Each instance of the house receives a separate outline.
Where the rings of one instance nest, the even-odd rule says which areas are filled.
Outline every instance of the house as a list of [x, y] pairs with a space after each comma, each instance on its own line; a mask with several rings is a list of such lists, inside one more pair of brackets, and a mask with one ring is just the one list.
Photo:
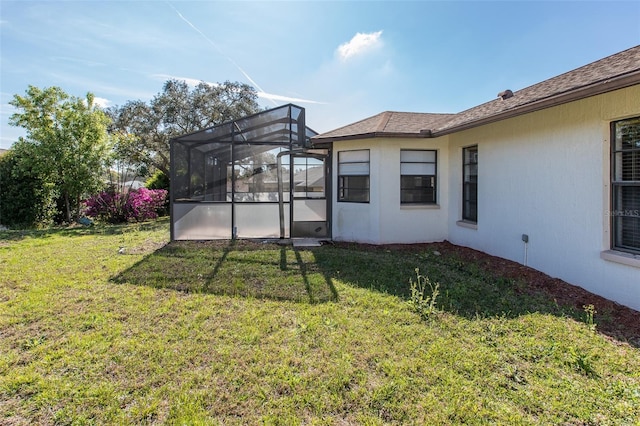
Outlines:
[[[287, 225], [279, 237], [314, 236], [375, 244], [447, 241], [521, 263], [640, 311], [640, 45], [529, 87], [519, 90], [502, 90], [494, 100], [456, 114], [407, 113], [387, 111], [320, 135], [308, 133], [309, 141], [298, 139], [299, 145], [282, 150], [281, 156], [290, 155], [288, 164], [306, 161], [307, 156], [316, 162], [312, 167], [324, 166], [326, 183], [321, 204], [314, 205], [312, 216], [297, 212], [318, 200], [285, 193], [279, 199], [289, 208], [278, 219]], [[289, 165], [287, 170], [292, 176], [295, 166]], [[239, 227], [233, 236], [244, 235]], [[265, 205], [256, 214], [263, 216]]]

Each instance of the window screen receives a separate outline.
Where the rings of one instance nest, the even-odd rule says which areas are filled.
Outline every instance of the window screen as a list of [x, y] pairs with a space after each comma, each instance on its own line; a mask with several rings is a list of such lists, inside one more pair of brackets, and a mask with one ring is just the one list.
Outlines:
[[370, 154], [369, 150], [356, 150], [354, 151], [342, 151], [338, 153], [338, 201], [345, 202], [358, 202], [369, 203], [370, 167]]
[[401, 173], [400, 186], [401, 204], [431, 204], [436, 203], [436, 182], [437, 152], [434, 150], [401, 150], [400, 157], [400, 175]]
[[636, 254], [640, 253], [640, 117], [619, 121], [612, 123], [612, 209], [610, 213], [612, 230], [612, 246], [616, 249]]
[[463, 203], [462, 219], [474, 222], [477, 222], [477, 192], [478, 170], [478, 149], [477, 145], [471, 147], [463, 148], [463, 196], [462, 205]]

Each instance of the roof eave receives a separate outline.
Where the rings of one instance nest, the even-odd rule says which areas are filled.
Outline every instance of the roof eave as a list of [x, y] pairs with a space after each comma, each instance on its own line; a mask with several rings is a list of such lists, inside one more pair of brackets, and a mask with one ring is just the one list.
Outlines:
[[311, 140], [315, 143], [330, 143], [338, 141], [355, 140], [368, 139], [381, 137], [396, 138], [426, 138], [430, 136], [430, 132], [422, 130], [418, 133], [412, 132], [413, 133], [395, 132], [372, 132], [339, 136], [317, 137], [312, 137]]
[[629, 73], [587, 85], [570, 91], [533, 101], [505, 111], [473, 121], [466, 122], [459, 125], [441, 130], [435, 130], [431, 132], [431, 137], [437, 137], [462, 131], [526, 114], [548, 108], [617, 90], [640, 84], [640, 69]]

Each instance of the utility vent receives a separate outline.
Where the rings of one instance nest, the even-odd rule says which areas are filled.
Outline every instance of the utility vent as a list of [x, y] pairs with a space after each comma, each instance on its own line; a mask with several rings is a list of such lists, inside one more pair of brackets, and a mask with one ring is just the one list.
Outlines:
[[507, 89], [507, 90], [500, 92], [497, 96], [504, 100], [508, 99], [514, 96], [513, 92], [511, 90]]

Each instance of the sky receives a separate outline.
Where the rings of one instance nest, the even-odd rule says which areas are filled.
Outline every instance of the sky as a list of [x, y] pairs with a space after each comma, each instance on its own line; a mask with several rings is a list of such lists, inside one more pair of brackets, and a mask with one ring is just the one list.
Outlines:
[[255, 86], [261, 107], [269, 108], [292, 102], [306, 109], [307, 126], [322, 133], [385, 111], [456, 113], [494, 99], [502, 90], [523, 88], [640, 44], [640, 1], [533, 1], [412, 1], [297, 1], [229, 2], [207, 1], [0, 1], [0, 148], [8, 148], [24, 131], [8, 124], [10, 115], [17, 111], [9, 104], [14, 95], [24, 95], [29, 85], [45, 88], [57, 85], [71, 95], [83, 97], [90, 91], [102, 107], [122, 105], [130, 100], [148, 101], [161, 91], [164, 81], [174, 78], [192, 83], [237, 81]]

